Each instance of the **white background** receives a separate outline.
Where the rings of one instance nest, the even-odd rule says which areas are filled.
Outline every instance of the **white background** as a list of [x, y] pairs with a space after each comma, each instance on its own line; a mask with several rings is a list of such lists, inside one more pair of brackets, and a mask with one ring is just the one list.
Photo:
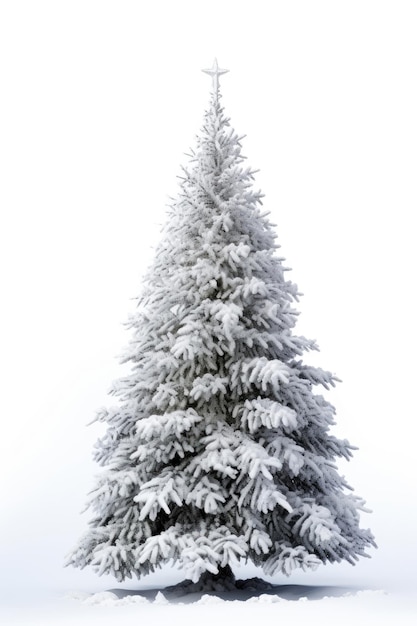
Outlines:
[[248, 135], [242, 144], [250, 166], [260, 169], [256, 184], [265, 192], [264, 207], [270, 210], [292, 277], [301, 291], [299, 332], [317, 340], [322, 351], [309, 360], [335, 372], [344, 381], [330, 397], [339, 411], [335, 433], [360, 447], [352, 462], [340, 468], [374, 512], [363, 516], [363, 525], [372, 527], [380, 547], [354, 568], [335, 565], [294, 581], [354, 580], [365, 588], [373, 584], [406, 586], [415, 577], [416, 527], [414, 440], [416, 416], [415, 359], [415, 231], [417, 144], [417, 5], [411, 1], [184, 1], [6, 1], [0, 2], [0, 119], [1, 417], [0, 458], [1, 500], [1, 550], [0, 586], [9, 600], [25, 588], [107, 587], [90, 573], [61, 569], [64, 556], [84, 529], [89, 516], [79, 517], [97, 469], [89, 459], [99, 429], [84, 426], [107, 400], [108, 386], [120, 372], [116, 357], [130, 338], [123, 325], [140, 290], [141, 278], [153, 254], [169, 198], [177, 192], [177, 176], [200, 127], [209, 96], [210, 78], [199, 70], [212, 65], [214, 56], [231, 72], [221, 78], [224, 105], [236, 132]]

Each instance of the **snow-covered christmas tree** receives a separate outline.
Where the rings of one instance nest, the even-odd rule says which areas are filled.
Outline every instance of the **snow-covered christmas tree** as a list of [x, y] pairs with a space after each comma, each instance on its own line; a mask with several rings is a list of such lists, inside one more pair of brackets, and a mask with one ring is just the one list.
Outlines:
[[292, 306], [298, 295], [296, 285], [285, 278], [283, 260], [276, 255], [276, 234], [261, 207], [261, 194], [253, 190], [253, 172], [244, 165], [240, 141], [223, 112], [218, 77], [225, 72], [215, 63], [206, 72], [212, 76], [213, 88], [197, 147], [185, 172], [177, 199], [170, 210], [163, 238], [144, 283], [137, 311], [130, 320], [132, 338], [123, 360], [131, 363], [130, 374], [115, 383], [111, 392], [118, 398], [117, 405], [98, 412], [97, 419], [108, 424], [105, 436], [96, 443], [95, 460], [104, 467], [89, 503], [95, 513], [88, 530], [69, 557], [69, 563], [79, 567], [90, 565], [100, 573], [110, 573], [120, 580], [133, 576], [140, 577], [167, 563], [176, 563], [190, 580], [231, 577], [233, 565], [248, 560], [262, 567], [266, 575], [289, 574], [295, 567], [314, 568], [321, 563], [345, 560], [354, 563], [374, 541], [370, 531], [359, 528], [359, 512], [364, 502], [353, 494], [335, 466], [336, 457], [351, 457], [352, 445], [329, 434], [336, 410], [316, 389], [334, 385], [334, 375], [300, 360], [304, 353], [317, 347], [311, 340], [292, 334], [298, 316]]

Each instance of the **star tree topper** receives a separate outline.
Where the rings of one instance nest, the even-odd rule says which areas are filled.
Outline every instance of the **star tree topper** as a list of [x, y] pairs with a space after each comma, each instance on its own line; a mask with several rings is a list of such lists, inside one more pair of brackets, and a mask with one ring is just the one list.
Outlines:
[[202, 71], [212, 76], [212, 79], [213, 89], [216, 93], [217, 92], [219, 87], [219, 76], [228, 72], [230, 71], [228, 70], [219, 68], [218, 63], [216, 58], [215, 57], [212, 68], [208, 69], [203, 69]]

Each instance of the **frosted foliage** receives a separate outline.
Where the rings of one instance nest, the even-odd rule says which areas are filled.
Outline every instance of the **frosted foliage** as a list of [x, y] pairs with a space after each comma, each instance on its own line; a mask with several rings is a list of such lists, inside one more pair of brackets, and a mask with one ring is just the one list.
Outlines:
[[132, 337], [122, 360], [132, 365], [129, 374], [112, 385], [115, 405], [98, 411], [97, 420], [106, 424], [107, 431], [95, 446], [94, 457], [103, 468], [89, 502], [93, 515], [90, 527], [69, 556], [69, 562], [78, 567], [93, 566], [99, 574], [111, 573], [119, 580], [133, 576], [139, 577], [172, 560], [195, 582], [205, 571], [216, 575], [222, 568], [250, 559], [268, 574], [290, 574], [294, 568], [314, 568], [320, 563], [345, 560], [353, 562], [374, 542], [370, 531], [359, 528], [359, 515], [363, 502], [347, 492], [347, 486], [334, 464], [338, 457], [350, 458], [352, 446], [328, 432], [334, 421], [334, 408], [316, 389], [335, 385], [332, 373], [307, 365], [299, 358], [317, 345], [295, 334], [297, 287], [285, 277], [283, 261], [277, 254], [276, 236], [266, 214], [261, 211], [261, 194], [253, 190], [253, 172], [244, 165], [240, 141], [224, 114], [217, 89], [213, 94], [190, 165], [184, 172], [178, 197], [173, 204], [154, 261], [145, 278], [137, 309], [129, 321]]

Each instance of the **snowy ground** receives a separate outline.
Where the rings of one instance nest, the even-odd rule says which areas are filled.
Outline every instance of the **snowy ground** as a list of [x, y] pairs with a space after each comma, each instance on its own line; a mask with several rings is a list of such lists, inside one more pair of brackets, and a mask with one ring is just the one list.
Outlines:
[[338, 587], [326, 587], [284, 586], [274, 594], [259, 594], [246, 599], [236, 596], [203, 595], [199, 598], [169, 602], [160, 591], [153, 600], [142, 595], [130, 595], [120, 598], [115, 593], [107, 591], [91, 594], [73, 591], [61, 597], [51, 598], [50, 602], [24, 606], [14, 610], [9, 607], [4, 611], [3, 624], [17, 624], [30, 626], [49, 624], [74, 624], [78, 626], [94, 624], [108, 625], [118, 623], [125, 625], [136, 624], [165, 624], [169, 622], [172, 626], [198, 623], [202, 626], [206, 624], [225, 623], [231, 620], [236, 623], [251, 623], [261, 619], [265, 623], [284, 619], [287, 623], [300, 624], [344, 624], [353, 623], [370, 625], [393, 624], [416, 624], [416, 604], [400, 594], [392, 594], [379, 590], [357, 590]]
[[164, 624], [169, 623], [173, 626], [188, 624], [213, 624], [215, 620], [220, 624], [230, 621], [237, 623], [250, 623], [260, 620], [265, 623], [270, 623], [274, 620], [282, 620], [296, 624], [345, 624], [354, 622], [370, 626], [374, 624], [415, 624], [416, 615], [409, 606], [401, 606], [391, 597], [377, 591], [364, 591], [354, 595], [340, 597], [327, 597], [318, 602], [302, 597], [296, 602], [282, 599], [278, 596], [262, 595], [243, 602], [239, 598], [226, 600], [208, 595], [191, 604], [170, 604], [161, 596], [151, 603], [140, 596], [133, 596], [124, 600], [113, 600], [113, 594], [107, 593], [97, 594], [84, 600], [64, 600], [54, 608], [44, 609], [36, 614], [24, 612], [10, 623], [34, 625], [39, 624], [100, 624], [104, 626], [117, 623], [127, 624]]
[[[1, 604], [0, 621], [3, 625], [38, 626], [76, 624], [80, 626], [86, 625], [143, 624], [181, 626], [197, 623], [201, 626], [216, 623], [253, 623], [257, 619], [269, 624], [277, 620], [295, 624], [363, 624], [367, 626], [386, 624], [415, 625], [417, 617], [417, 599], [411, 579], [407, 582], [377, 571], [375, 566], [363, 567], [359, 564], [355, 569], [344, 565], [330, 566], [311, 574], [295, 574], [292, 578], [272, 581], [277, 585], [274, 589], [244, 590], [233, 592], [214, 592], [172, 597], [162, 588], [180, 581], [181, 575], [172, 570], [166, 570], [150, 577], [143, 582], [117, 585], [109, 578], [100, 580], [90, 573], [65, 570], [55, 572], [55, 580], [34, 580], [31, 590], [22, 585], [8, 588], [6, 579], [2, 591], [7, 591]], [[239, 571], [244, 578], [259, 574], [254, 568], [247, 567]]]

